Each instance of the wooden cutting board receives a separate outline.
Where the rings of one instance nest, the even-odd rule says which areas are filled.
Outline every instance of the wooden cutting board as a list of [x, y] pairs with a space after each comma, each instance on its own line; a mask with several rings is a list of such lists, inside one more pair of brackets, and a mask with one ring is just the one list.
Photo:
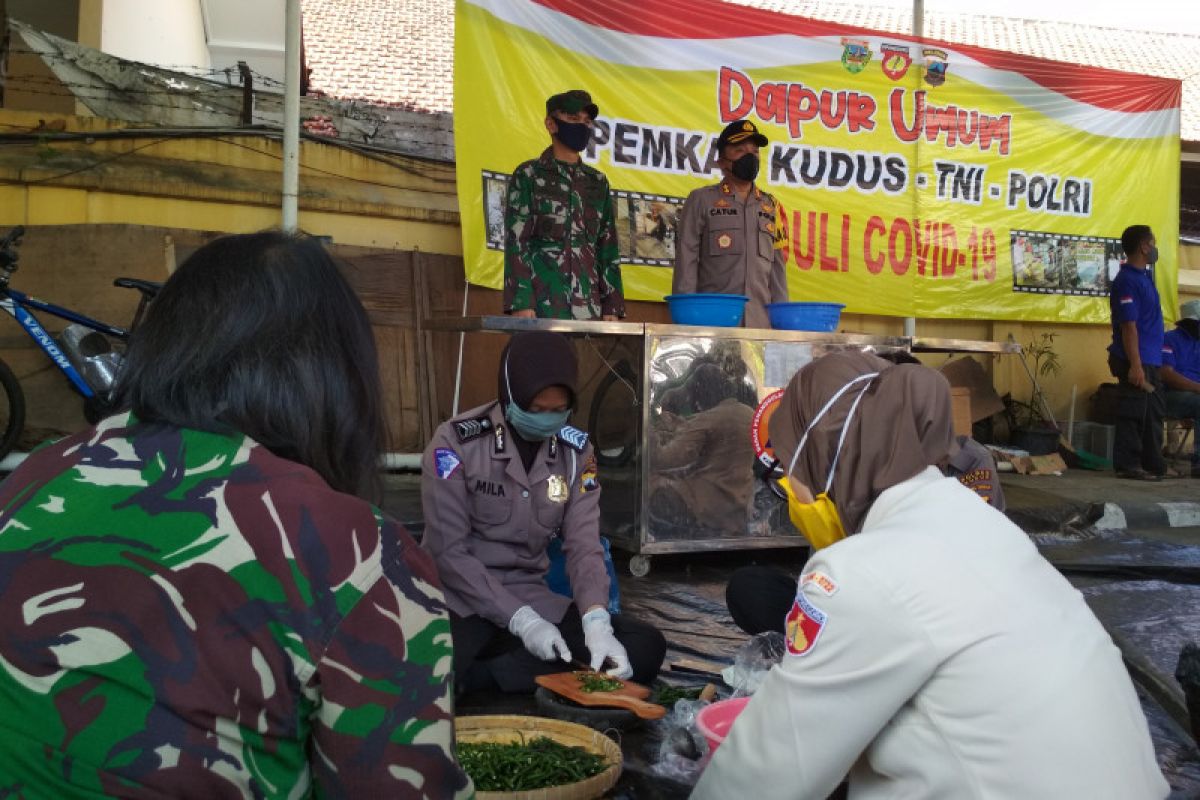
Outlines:
[[634, 712], [638, 717], [645, 719], [661, 719], [666, 713], [666, 708], [646, 701], [652, 692], [648, 687], [628, 681], [621, 681], [624, 685], [619, 689], [609, 692], [584, 692], [575, 672], [565, 672], [534, 677], [537, 684], [567, 699], [584, 706], [624, 708]]

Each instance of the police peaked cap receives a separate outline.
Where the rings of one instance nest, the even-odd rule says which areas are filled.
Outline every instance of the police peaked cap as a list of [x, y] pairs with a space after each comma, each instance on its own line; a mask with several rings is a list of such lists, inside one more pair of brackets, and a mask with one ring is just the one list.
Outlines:
[[589, 93], [583, 90], [571, 90], [549, 97], [546, 102], [546, 113], [548, 117], [555, 111], [560, 111], [567, 114], [573, 114], [582, 111], [586, 112], [593, 121], [598, 116], [599, 110], [597, 105], [593, 103]]
[[737, 144], [748, 139], [760, 147], [768, 145], [768, 139], [760, 133], [752, 121], [743, 119], [730, 123], [721, 133], [717, 142], [718, 153], [727, 145]]

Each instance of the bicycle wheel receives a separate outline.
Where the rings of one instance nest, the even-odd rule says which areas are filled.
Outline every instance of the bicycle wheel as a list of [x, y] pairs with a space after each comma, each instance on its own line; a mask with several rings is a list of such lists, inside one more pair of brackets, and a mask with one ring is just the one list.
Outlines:
[[23, 429], [25, 417], [25, 400], [19, 382], [7, 364], [0, 359], [0, 460], [14, 448]]

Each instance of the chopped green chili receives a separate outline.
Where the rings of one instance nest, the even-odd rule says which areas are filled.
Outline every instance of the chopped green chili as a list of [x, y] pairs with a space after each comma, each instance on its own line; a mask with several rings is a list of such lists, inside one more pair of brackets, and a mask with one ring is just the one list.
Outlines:
[[586, 693], [603, 692], [611, 692], [623, 688], [624, 683], [603, 673], [587, 671], [579, 671], [574, 673], [581, 685], [581, 690]]
[[458, 744], [458, 756], [460, 764], [472, 779], [477, 791], [525, 791], [578, 782], [603, 772], [608, 766], [604, 756], [590, 752], [580, 747], [570, 746], [545, 737], [537, 737], [526, 743], [502, 743], [490, 742]]
[[697, 700], [703, 690], [703, 687], [677, 687], [664, 684], [657, 687], [651, 702], [671, 708], [680, 699]]

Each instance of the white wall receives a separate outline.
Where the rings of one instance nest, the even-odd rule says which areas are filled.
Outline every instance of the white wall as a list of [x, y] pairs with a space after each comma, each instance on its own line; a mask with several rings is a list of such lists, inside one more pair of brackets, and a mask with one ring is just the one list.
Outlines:
[[234, 67], [239, 60], [245, 60], [253, 70], [279, 81], [284, 79], [284, 30], [285, 0], [199, 0], [203, 11], [212, 66], [216, 68]]
[[207, 70], [211, 65], [199, 0], [104, 0], [101, 30], [101, 48], [104, 52], [123, 58], [184, 71]]

